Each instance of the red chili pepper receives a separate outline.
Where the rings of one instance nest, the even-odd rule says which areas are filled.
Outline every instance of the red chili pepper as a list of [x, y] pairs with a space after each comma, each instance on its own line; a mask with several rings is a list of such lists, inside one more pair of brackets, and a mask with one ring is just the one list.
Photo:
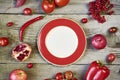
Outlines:
[[27, 0], [15, 0], [15, 7], [19, 7], [23, 5], [26, 1]]
[[24, 38], [22, 38], [24, 30], [31, 24], [35, 22], [44, 18], [44, 16], [39, 16], [35, 18], [28, 21], [24, 24], [22, 26], [20, 29], [20, 35], [19, 33], [20, 37], [19, 35], [20, 38], [21, 43], [23, 39]]
[[87, 71], [85, 76], [85, 80], [104, 80], [109, 76], [110, 72], [110, 70], [99, 61], [100, 62], [94, 61], [90, 64], [90, 65]]

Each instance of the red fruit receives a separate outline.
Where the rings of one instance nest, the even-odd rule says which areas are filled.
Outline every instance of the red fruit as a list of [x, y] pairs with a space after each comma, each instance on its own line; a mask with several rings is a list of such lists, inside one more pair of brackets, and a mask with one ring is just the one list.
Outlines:
[[63, 79], [63, 74], [60, 72], [56, 74], [55, 77], [56, 80], [59, 80]]
[[30, 55], [32, 50], [30, 46], [28, 44], [24, 43], [17, 45], [14, 49], [13, 47], [12, 54], [11, 53], [12, 57], [19, 61], [23, 61], [27, 59], [27, 57], [28, 59]]
[[70, 80], [73, 78], [73, 72], [71, 71], [66, 71], [64, 74], [65, 79]]
[[67, 5], [68, 4], [70, 0], [55, 0], [55, 3], [58, 7], [62, 7]]
[[51, 13], [55, 8], [54, 0], [43, 0], [42, 5], [41, 3], [42, 8], [45, 13]]
[[7, 25], [9, 27], [13, 26], [14, 23], [12, 22], [8, 22]]
[[1, 37], [0, 40], [0, 46], [4, 47], [8, 45], [9, 43], [9, 41], [7, 37]]
[[31, 15], [32, 13], [32, 12], [31, 8], [25, 8], [23, 11], [24, 15]]
[[107, 62], [113, 62], [115, 60], [116, 56], [112, 53], [110, 53], [107, 57]]
[[106, 46], [107, 42], [105, 37], [101, 34], [95, 34], [97, 35], [93, 36], [92, 41], [91, 43], [94, 48], [98, 49], [102, 49]]
[[86, 18], [82, 18], [81, 22], [83, 23], [87, 23], [88, 21], [88, 19]]
[[116, 33], [118, 29], [115, 27], [111, 27], [109, 30], [110, 33]]
[[27, 80], [27, 75], [25, 71], [20, 69], [16, 69], [12, 71], [11, 71], [9, 75], [9, 80]]
[[27, 66], [28, 68], [32, 68], [33, 67], [33, 63], [28, 63]]

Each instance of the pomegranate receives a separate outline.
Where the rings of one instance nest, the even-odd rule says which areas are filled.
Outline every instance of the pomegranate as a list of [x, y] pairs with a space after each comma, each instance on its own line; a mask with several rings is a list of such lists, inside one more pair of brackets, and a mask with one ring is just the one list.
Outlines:
[[14, 49], [13, 47], [12, 53], [12, 57], [19, 61], [23, 61], [27, 59], [27, 57], [28, 59], [31, 53], [32, 49], [28, 44], [24, 43], [17, 45]]
[[97, 49], [102, 49], [106, 46], [107, 42], [105, 37], [101, 34], [95, 34], [97, 35], [93, 36], [92, 41], [92, 46]]
[[21, 69], [16, 69], [12, 71], [11, 71], [9, 75], [9, 80], [27, 80], [27, 75], [25, 71]]

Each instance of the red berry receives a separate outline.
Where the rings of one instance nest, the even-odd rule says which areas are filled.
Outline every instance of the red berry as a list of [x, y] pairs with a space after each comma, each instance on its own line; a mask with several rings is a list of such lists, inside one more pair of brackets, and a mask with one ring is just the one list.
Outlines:
[[14, 23], [12, 22], [8, 22], [7, 25], [9, 27], [13, 26]]
[[111, 27], [109, 30], [110, 33], [116, 33], [118, 29], [115, 27]]
[[27, 66], [28, 68], [32, 68], [33, 67], [33, 63], [28, 63]]
[[83, 23], [87, 23], [88, 21], [88, 19], [86, 18], [82, 18], [81, 22]]

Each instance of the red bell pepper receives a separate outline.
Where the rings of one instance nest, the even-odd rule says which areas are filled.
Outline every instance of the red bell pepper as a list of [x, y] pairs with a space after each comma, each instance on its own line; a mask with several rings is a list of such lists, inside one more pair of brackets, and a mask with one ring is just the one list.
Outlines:
[[87, 71], [85, 76], [85, 80], [104, 80], [109, 76], [110, 72], [110, 70], [104, 65], [99, 61], [97, 62], [98, 61], [93, 61], [90, 65]]

